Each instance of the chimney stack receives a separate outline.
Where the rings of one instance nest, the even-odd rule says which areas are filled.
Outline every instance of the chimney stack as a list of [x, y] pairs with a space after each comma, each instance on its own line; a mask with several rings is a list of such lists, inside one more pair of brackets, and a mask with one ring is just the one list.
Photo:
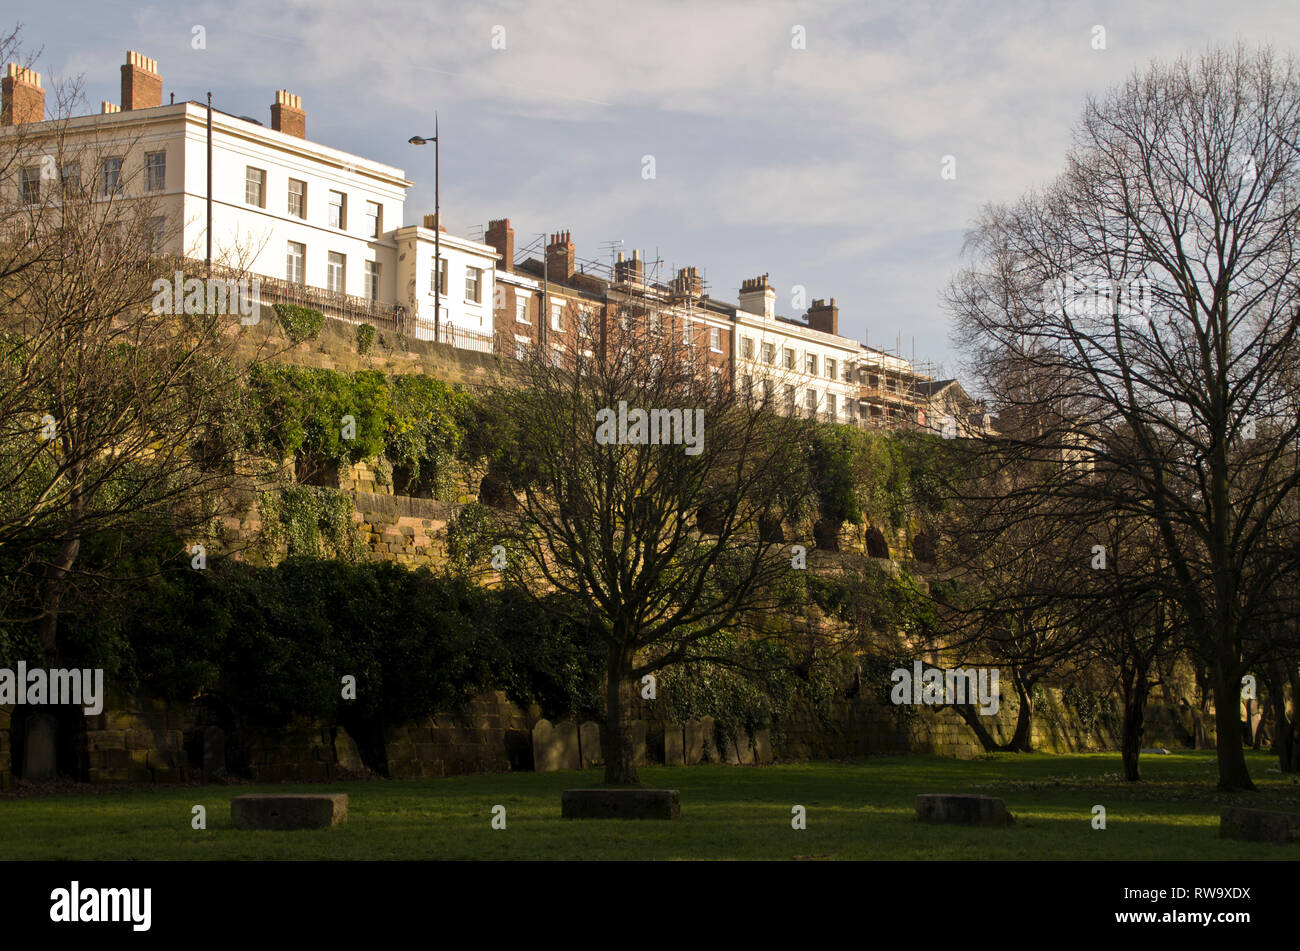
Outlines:
[[838, 308], [834, 297], [828, 303], [824, 300], [815, 299], [807, 314], [807, 323], [810, 328], [832, 334], [838, 334]]
[[127, 51], [125, 64], [121, 66], [121, 107], [123, 111], [161, 106], [162, 82], [155, 60], [133, 51]]
[[273, 130], [301, 139], [305, 139], [305, 113], [302, 108], [301, 97], [284, 90], [276, 90], [275, 101], [271, 107], [271, 124]]
[[571, 240], [570, 232], [566, 230], [552, 234], [551, 240], [546, 249], [546, 259], [547, 275], [549, 280], [567, 281], [576, 272], [576, 261], [574, 245]]
[[508, 272], [513, 271], [514, 263], [514, 233], [511, 227], [509, 219], [498, 219], [490, 221], [485, 234], [485, 242], [494, 247], [502, 257], [502, 261], [498, 268]]
[[748, 313], [762, 316], [768, 319], [774, 318], [775, 310], [776, 292], [769, 282], [769, 277], [766, 273], [761, 276], [743, 281], [739, 296], [739, 305], [741, 309]]
[[696, 267], [687, 267], [679, 270], [672, 289], [674, 296], [690, 298], [696, 298], [702, 296], [702, 283]]
[[631, 259], [626, 259], [620, 251], [614, 266], [614, 282], [624, 283], [643, 284], [643, 260], [640, 256], [639, 250], [633, 249]]
[[446, 232], [446, 228], [438, 223], [438, 214], [425, 214], [423, 217], [423, 227], [429, 230], [436, 229], [444, 233]]
[[113, 114], [121, 112], [121, 107], [118, 105], [109, 101], [101, 101], [101, 114]]
[[28, 68], [9, 62], [0, 85], [0, 125], [9, 126], [44, 120], [44, 103], [45, 93], [42, 87], [40, 74]]

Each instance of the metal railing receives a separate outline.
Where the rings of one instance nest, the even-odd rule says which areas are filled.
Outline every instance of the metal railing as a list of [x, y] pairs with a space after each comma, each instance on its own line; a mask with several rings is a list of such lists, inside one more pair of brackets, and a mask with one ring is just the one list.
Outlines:
[[[227, 279], [245, 278], [257, 281], [261, 303], [269, 304], [281, 303], [307, 307], [320, 311], [324, 316], [354, 324], [369, 323], [382, 330], [404, 334], [408, 332], [410, 322], [407, 308], [401, 305], [388, 303], [245, 271], [214, 264], [211, 268], [211, 275]], [[192, 275], [205, 273], [206, 263], [195, 259], [185, 259], [185, 270]]]

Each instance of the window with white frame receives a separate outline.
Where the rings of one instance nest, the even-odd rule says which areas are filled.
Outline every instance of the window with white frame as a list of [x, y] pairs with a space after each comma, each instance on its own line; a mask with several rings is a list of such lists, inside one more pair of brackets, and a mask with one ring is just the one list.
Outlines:
[[155, 151], [145, 153], [146, 191], [156, 192], [165, 190], [166, 174], [166, 151]]
[[157, 216], [149, 218], [146, 235], [147, 250], [154, 253], [161, 251], [166, 237], [166, 216]]
[[795, 370], [795, 351], [790, 348], [784, 348], [784, 368], [788, 370]]
[[832, 420], [836, 419], [837, 415], [837, 399], [834, 393], [828, 392], [826, 399], [826, 408], [827, 416]]
[[381, 236], [383, 229], [382, 205], [378, 202], [366, 200], [366, 233], [368, 237], [377, 238]]
[[748, 337], [742, 337], [742, 357], [747, 360], [752, 360], [754, 356], [753, 339]]
[[305, 244], [297, 242], [289, 241], [287, 245], [286, 260], [286, 280], [292, 283], [305, 284]]
[[815, 376], [817, 374], [818, 364], [818, 360], [816, 355], [809, 352], [806, 356], [806, 370], [807, 374]]
[[686, 347], [690, 347], [694, 345], [693, 321], [689, 318], [683, 318], [682, 329], [682, 345]]
[[334, 292], [343, 293], [345, 289], [345, 268], [346, 256], [342, 253], [330, 251], [328, 255], [327, 266], [327, 289]]
[[773, 344], [765, 343], [762, 346], [762, 361], [764, 364], [771, 365], [774, 361], [775, 349]]
[[721, 341], [721, 329], [716, 327], [711, 327], [709, 333], [709, 339], [710, 349], [714, 352], [722, 352]]
[[[246, 203], [259, 208], [265, 208], [266, 170], [248, 166], [246, 166]], [[118, 160], [119, 166], [120, 172], [120, 160]]]
[[825, 376], [829, 379], [836, 380], [837, 364], [837, 360], [830, 358], [826, 358], [825, 362]]
[[785, 396], [786, 406], [788, 414], [793, 415], [796, 407], [796, 387], [793, 385], [785, 385]]
[[101, 193], [104, 198], [121, 193], [123, 186], [122, 170], [123, 164], [123, 159], [119, 157], [104, 158], [101, 166], [102, 174], [102, 188]]
[[818, 400], [817, 391], [813, 389], [808, 389], [806, 395], [806, 408], [810, 415], [816, 412]]
[[530, 323], [527, 312], [528, 298], [516, 292], [515, 301], [515, 318], [516, 322], [527, 324]]
[[552, 302], [551, 307], [550, 322], [550, 326], [553, 331], [559, 332], [563, 332], [563, 310], [564, 306], [562, 302]]
[[288, 199], [287, 210], [289, 215], [302, 219], [306, 219], [306, 199], [307, 185], [305, 181], [298, 180], [290, 178], [288, 182]]
[[443, 296], [447, 295], [448, 273], [448, 264], [447, 259], [438, 259], [437, 266], [431, 273], [430, 288], [431, 293], [435, 291]]
[[31, 166], [20, 169], [20, 185], [21, 201], [25, 204], [35, 204], [39, 201], [40, 193], [40, 166]]
[[531, 342], [531, 338], [515, 335], [515, 356], [517, 360], [523, 361], [527, 358], [529, 349]]
[[482, 269], [474, 267], [466, 267], [465, 297], [466, 301], [476, 303], [481, 303], [482, 281]]
[[347, 195], [339, 191], [329, 190], [329, 212], [328, 223], [330, 227], [346, 230], [347, 213], [346, 204]]
[[365, 296], [371, 300], [376, 301], [380, 300], [380, 285], [381, 267], [380, 263], [372, 261], [365, 261]]

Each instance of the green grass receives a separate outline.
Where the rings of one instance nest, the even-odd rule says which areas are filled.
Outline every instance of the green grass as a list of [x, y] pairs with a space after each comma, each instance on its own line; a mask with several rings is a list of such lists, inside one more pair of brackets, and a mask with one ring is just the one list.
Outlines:
[[[525, 859], [1060, 859], [1064, 860], [1153, 859], [1184, 860], [1300, 859], [1300, 848], [1220, 840], [1217, 836], [1219, 806], [1230, 803], [1300, 811], [1300, 787], [1293, 778], [1265, 771], [1276, 761], [1264, 754], [1247, 754], [1259, 793], [1216, 794], [1213, 753], [1188, 752], [1143, 758], [1144, 783], [1132, 787], [1121, 782], [1118, 754], [1056, 756], [999, 754], [970, 762], [922, 756], [872, 758], [853, 762], [751, 767], [642, 768], [643, 784], [681, 790], [682, 816], [679, 822], [574, 821], [559, 818], [562, 789], [599, 784], [598, 771], [480, 775], [433, 780], [356, 782], [325, 785], [216, 785], [111, 791], [96, 794], [0, 799], [0, 859], [226, 859]], [[305, 792], [345, 790], [350, 798], [348, 822], [332, 831], [242, 832], [231, 827], [229, 799], [250, 792]], [[1018, 821], [1010, 829], [979, 829], [918, 824], [912, 798], [921, 792], [969, 792], [1002, 796]], [[507, 830], [490, 829], [491, 809], [496, 803], [507, 807]], [[207, 808], [207, 830], [191, 830], [191, 806]], [[1091, 828], [1092, 807], [1098, 803], [1107, 809], [1107, 830]], [[807, 830], [791, 829], [791, 806], [807, 808]]]

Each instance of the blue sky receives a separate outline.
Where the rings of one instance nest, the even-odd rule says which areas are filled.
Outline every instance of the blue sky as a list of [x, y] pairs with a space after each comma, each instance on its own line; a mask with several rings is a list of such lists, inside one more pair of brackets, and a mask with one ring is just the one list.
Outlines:
[[[89, 0], [12, 6], [0, 25], [22, 24], [25, 45], [45, 78], [83, 79], [86, 102], [119, 101], [119, 67], [128, 48], [158, 60], [166, 97], [202, 99], [210, 89], [219, 108], [266, 122], [276, 88], [302, 95], [309, 138], [403, 168], [416, 185], [407, 197], [407, 224], [433, 208], [432, 150], [405, 144], [410, 135], [430, 133], [436, 108], [442, 132], [442, 203], [449, 230], [464, 234], [496, 217], [511, 217], [521, 247], [539, 232], [569, 229], [581, 258], [608, 260], [608, 241], [662, 260], [661, 278], [686, 264], [702, 268], [714, 297], [735, 302], [741, 279], [768, 272], [779, 293], [778, 312], [793, 316], [792, 288], [802, 284], [809, 298], [836, 297], [843, 334], [912, 353], [946, 375], [961, 374], [939, 295], [961, 262], [963, 231], [982, 202], [1010, 200], [1058, 173], [1083, 104], [1153, 58], [1172, 59], [1220, 42], [1272, 43], [1281, 53], [1300, 49], [1300, 5], [1293, 0], [1146, 2], [695, 2], [448, 3], [443, 0], [365, 4], [317, 0], [135, 3]], [[956, 157], [956, 180], [939, 177], [945, 155]], [[1092, 49], [1095, 26], [1105, 27], [1105, 50]], [[207, 48], [193, 49], [194, 27], [203, 26]], [[655, 178], [642, 177], [645, 155], [654, 156]], [[805, 49], [792, 48], [802, 26]]]

